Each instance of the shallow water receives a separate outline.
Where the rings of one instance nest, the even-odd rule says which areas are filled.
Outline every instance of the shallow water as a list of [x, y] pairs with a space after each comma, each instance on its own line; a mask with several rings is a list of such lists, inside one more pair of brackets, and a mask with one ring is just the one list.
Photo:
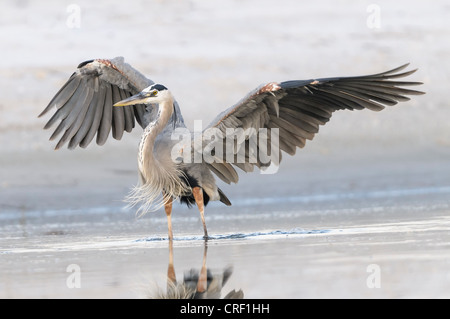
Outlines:
[[[226, 189], [234, 206], [227, 207], [214, 203], [207, 207], [206, 216], [210, 239], [204, 242], [198, 212], [175, 204], [173, 219], [175, 237], [173, 243], [173, 264], [178, 282], [192, 269], [199, 271], [204, 261], [213, 274], [220, 274], [230, 266], [233, 272], [222, 290], [222, 298], [231, 290], [242, 291], [245, 298], [332, 298], [336, 297], [365, 298], [449, 297], [450, 285], [450, 190], [446, 159], [435, 160], [432, 169], [421, 170], [421, 160], [413, 161], [417, 165], [414, 173], [392, 182], [391, 161], [373, 166], [379, 177], [365, 184], [365, 172], [354, 168], [341, 170], [338, 183], [332, 176], [321, 175], [322, 168], [300, 183], [296, 177], [303, 172], [297, 168], [290, 168], [268, 179], [277, 186], [276, 193], [264, 188], [257, 192], [262, 175], [254, 174], [242, 179], [242, 184]], [[133, 209], [126, 209], [121, 201], [108, 202], [105, 195], [104, 200], [109, 206], [91, 206], [83, 200], [67, 209], [6, 209], [0, 214], [1, 226], [1, 282], [0, 297], [7, 298], [120, 298], [150, 298], [166, 290], [170, 251], [165, 214], [157, 212], [136, 219]], [[70, 288], [70, 281], [73, 264], [79, 270], [80, 288]], [[251, 197], [246, 193], [249, 188], [254, 190]], [[87, 194], [90, 188], [86, 185], [83, 189]]]

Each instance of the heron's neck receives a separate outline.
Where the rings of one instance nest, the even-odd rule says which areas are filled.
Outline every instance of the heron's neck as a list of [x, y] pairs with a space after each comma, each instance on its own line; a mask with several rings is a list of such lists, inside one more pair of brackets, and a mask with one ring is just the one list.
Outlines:
[[163, 130], [167, 124], [171, 117], [173, 113], [173, 99], [169, 99], [160, 103], [158, 113], [155, 120], [149, 123], [145, 129], [139, 146], [139, 154], [138, 158], [140, 167], [143, 169], [150, 167], [152, 167], [151, 162], [156, 161], [153, 155], [153, 151], [156, 138]]

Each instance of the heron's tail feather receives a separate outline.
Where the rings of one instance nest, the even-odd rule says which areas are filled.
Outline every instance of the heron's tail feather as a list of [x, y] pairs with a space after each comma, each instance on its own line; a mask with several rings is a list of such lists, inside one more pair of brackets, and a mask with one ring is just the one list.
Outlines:
[[230, 201], [220, 188], [218, 188], [218, 192], [220, 197], [220, 201], [225, 204], [225, 205], [230, 206], [232, 205]]
[[125, 198], [125, 202], [127, 202], [127, 208], [133, 208], [131, 207], [139, 206], [136, 212], [136, 214], [139, 218], [149, 212], [155, 211], [164, 206], [164, 204], [168, 202], [168, 196], [162, 196], [162, 193], [155, 190], [152, 186], [148, 184], [142, 185], [136, 185]]

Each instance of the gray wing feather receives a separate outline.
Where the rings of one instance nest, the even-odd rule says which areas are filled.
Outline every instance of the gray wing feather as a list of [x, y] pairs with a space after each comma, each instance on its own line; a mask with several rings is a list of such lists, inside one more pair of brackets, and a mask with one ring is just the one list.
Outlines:
[[[103, 106], [105, 103], [106, 92], [107, 90], [105, 85], [101, 84], [99, 88], [99, 94], [95, 95], [96, 99], [94, 99], [90, 106], [88, 113], [86, 117], [88, 120], [84, 121], [83, 124], [82, 129], [79, 130], [79, 136], [77, 132], [77, 141], [73, 142], [75, 146], [78, 142], [81, 147], [86, 148], [92, 140], [99, 129], [102, 117], [103, 111]], [[86, 128], [88, 131], [85, 133]], [[81, 141], [78, 140], [81, 139]]]
[[[125, 130], [125, 121], [124, 108], [122, 107], [113, 107], [113, 112], [112, 131], [112, 135], [115, 139], [119, 140], [122, 138], [124, 130]], [[118, 86], [113, 86], [112, 89], [112, 94], [113, 104], [121, 100], [121, 97]]]
[[232, 183], [231, 182], [223, 173], [223, 170], [218, 170], [220, 169], [216, 168], [222, 166], [218, 163], [210, 163], [208, 167], [213, 173], [223, 181], [228, 184]]
[[44, 110], [39, 116], [39, 117], [43, 115], [47, 112], [52, 108], [55, 107], [59, 109], [64, 105], [67, 103], [67, 102], [72, 96], [78, 87], [81, 81], [81, 77], [74, 76], [72, 75], [68, 81], [65, 84], [57, 93]]
[[145, 110], [145, 105], [139, 104], [140, 105], [135, 105], [133, 109], [134, 115], [136, 119], [136, 120], [141, 127], [144, 127], [144, 123], [143, 122]]
[[[71, 126], [76, 117], [80, 113], [83, 103], [85, 103], [88, 97], [88, 93], [89, 89], [87, 86], [82, 86], [77, 95], [74, 94], [64, 107], [60, 109], [61, 113], [61, 117], [64, 116], [62, 120], [57, 128], [52, 135], [50, 139], [51, 140], [55, 139], [62, 131], [70, 129]], [[68, 135], [65, 133], [56, 147], [57, 150], [61, 145], [62, 139], [66, 140]]]
[[98, 145], [103, 145], [106, 141], [111, 130], [112, 124], [113, 103], [112, 92], [112, 85], [108, 85], [106, 88], [105, 103], [100, 107], [103, 107], [103, 111], [100, 126], [98, 132], [96, 141]]
[[[133, 107], [131, 106], [127, 106], [123, 107], [124, 111], [125, 121], [125, 131], [130, 132], [131, 132], [134, 127], [135, 127], [134, 114]], [[121, 98], [122, 100], [131, 96], [131, 94], [127, 94], [125, 90], [120, 90]]]
[[[72, 139], [76, 134], [82, 125], [83, 121], [85, 118], [88, 109], [92, 101], [94, 95], [94, 91], [88, 87], [87, 90], [86, 97], [84, 100], [80, 100], [79, 106], [76, 108], [80, 110], [76, 116], [74, 111], [70, 115], [72, 116], [67, 124], [70, 125], [70, 128], [66, 130], [66, 131], [56, 147], [58, 148], [67, 141]], [[74, 148], [73, 142], [72, 145], [69, 145], [69, 148]]]
[[239, 178], [237, 173], [229, 163], [214, 163], [214, 162], [209, 165], [214, 168], [214, 172], [225, 182], [229, 184], [230, 182], [237, 183]]
[[[291, 155], [295, 154], [297, 147], [303, 148], [307, 140], [312, 140], [314, 135], [318, 133], [320, 125], [326, 124], [330, 119], [333, 113], [338, 110], [355, 110], [368, 109], [377, 111], [410, 99], [405, 95], [417, 95], [425, 93], [418, 91], [404, 88], [404, 86], [422, 85], [422, 82], [394, 81], [390, 80], [412, 75], [416, 70], [398, 73], [409, 64], [406, 64], [397, 68], [377, 74], [365, 76], [328, 78], [270, 83], [261, 86], [251, 92], [239, 102], [218, 116], [207, 128], [217, 128], [223, 132], [228, 128], [263, 128], [279, 130], [279, 146], [281, 150]], [[209, 165], [212, 171], [226, 182], [234, 182], [232, 176], [226, 174], [231, 166], [223, 159], [223, 163], [216, 163]], [[259, 161], [255, 163], [246, 162], [242, 163], [233, 162], [232, 164], [247, 172], [253, 170], [254, 166], [263, 167], [268, 165]], [[249, 151], [246, 150], [245, 158], [249, 160]], [[245, 141], [247, 148], [249, 143]]]
[[74, 148], [78, 145], [82, 147], [87, 147], [96, 134], [97, 135], [96, 143], [100, 145], [105, 143], [112, 128], [112, 136], [116, 139], [121, 139], [125, 130], [130, 133], [135, 126], [135, 117], [140, 126], [144, 127], [145, 123], [144, 114], [146, 108], [142, 105], [130, 106], [117, 108], [113, 107], [114, 103], [126, 97], [136, 94], [154, 82], [146, 78], [136, 70], [122, 60], [124, 59], [120, 57], [109, 60], [97, 59], [81, 63], [69, 79], [55, 95], [39, 117], [55, 108], [55, 112], [43, 128], [48, 129], [59, 122], [57, 127], [50, 137], [51, 141], [63, 133], [56, 146], [56, 150], [69, 141], [68, 148]]
[[82, 139], [86, 136], [90, 128], [93, 124], [95, 108], [100, 98], [101, 92], [98, 94], [93, 94], [93, 96], [90, 103], [85, 105], [85, 110], [82, 110], [84, 114], [77, 119], [78, 125], [77, 123], [78, 128], [74, 135], [70, 140], [69, 145], [69, 150], [74, 148], [81, 143]]
[[[83, 89], [79, 87], [82, 79], [78, 79], [78, 81], [74, 81], [77, 85], [75, 92], [71, 93], [67, 99], [64, 99], [64, 104], [60, 105], [61, 104], [56, 104], [57, 111], [49, 120], [44, 127], [44, 129], [47, 129], [54, 125], [57, 121], [66, 119], [65, 118], [69, 115], [71, 111], [73, 106], [76, 102], [81, 97], [83, 93]], [[49, 106], [53, 106], [53, 104], [49, 104]], [[45, 113], [41, 113], [40, 117], [41, 116]], [[52, 135], [57, 135], [60, 133]], [[65, 94], [64, 92], [61, 94]], [[84, 85], [85, 83], [81, 84]]]

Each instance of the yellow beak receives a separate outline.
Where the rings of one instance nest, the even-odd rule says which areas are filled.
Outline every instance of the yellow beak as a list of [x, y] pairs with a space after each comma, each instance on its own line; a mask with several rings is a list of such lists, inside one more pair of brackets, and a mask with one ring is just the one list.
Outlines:
[[126, 106], [130, 105], [141, 104], [146, 103], [146, 97], [140, 93], [125, 99], [117, 102], [112, 106]]

